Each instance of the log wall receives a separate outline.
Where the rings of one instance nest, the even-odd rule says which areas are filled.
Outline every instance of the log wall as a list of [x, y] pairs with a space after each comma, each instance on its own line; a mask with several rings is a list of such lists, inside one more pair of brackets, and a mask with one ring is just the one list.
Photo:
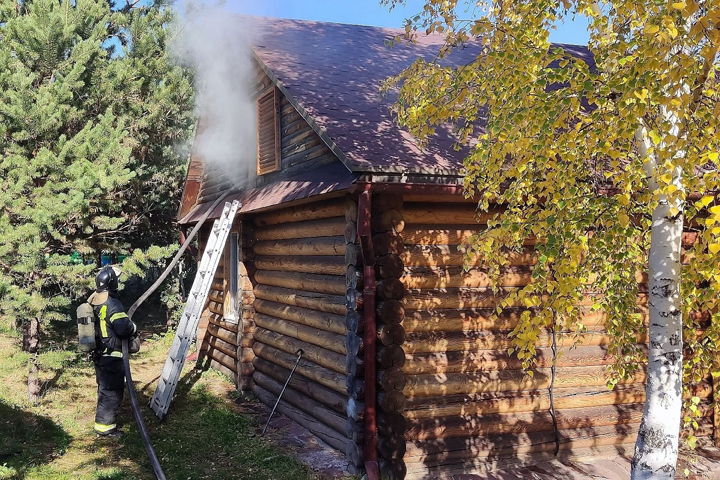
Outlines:
[[[533, 259], [531, 242], [502, 273], [499, 293], [492, 293], [486, 270], [479, 264], [463, 272], [463, 254], [457, 247], [473, 233], [484, 226], [488, 216], [476, 216], [474, 203], [441, 203], [427, 201], [421, 197], [405, 196], [402, 212], [404, 227], [402, 238], [404, 249], [400, 255], [405, 293], [402, 299], [405, 356], [401, 371], [407, 376], [404, 388], [405, 452], [406, 478], [443, 478], [459, 472], [482, 471], [528, 457], [553, 457], [556, 444], [549, 395], [552, 361], [551, 334], [540, 339], [538, 368], [528, 377], [517, 358], [506, 354], [511, 342], [509, 335], [521, 313], [521, 307], [507, 308], [494, 320], [494, 314], [505, 294], [530, 282]], [[613, 360], [606, 355], [607, 336], [604, 331], [602, 314], [588, 314], [585, 323], [590, 331], [575, 349], [571, 335], [562, 335], [557, 339], [562, 353], [558, 363], [554, 387], [555, 407], [561, 455], [618, 448], [631, 453], [641, 416], [645, 394], [643, 374], [609, 392], [605, 384], [605, 366]], [[699, 385], [697, 391], [710, 416], [707, 399], [713, 390], [707, 385]], [[711, 431], [711, 418], [701, 419], [701, 435]], [[639, 308], [645, 309], [646, 295], [641, 295]]]
[[364, 392], [362, 377], [362, 341], [357, 329], [361, 296], [357, 288], [361, 281], [358, 274], [362, 269], [357, 249], [356, 232], [357, 204], [348, 198], [338, 198], [259, 214], [254, 219], [252, 245], [255, 325], [253, 351], [255, 355], [252, 389], [263, 402], [272, 406], [296, 361], [298, 351], [302, 350], [302, 358], [280, 404], [280, 411], [313, 432], [330, 445], [344, 452], [356, 470], [362, 468], [362, 403]]

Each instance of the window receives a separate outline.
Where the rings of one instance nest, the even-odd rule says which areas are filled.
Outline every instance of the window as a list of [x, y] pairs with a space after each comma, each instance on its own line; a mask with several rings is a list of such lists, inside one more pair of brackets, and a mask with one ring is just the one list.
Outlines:
[[230, 233], [228, 240], [228, 249], [226, 253], [226, 272], [228, 272], [228, 277], [226, 277], [226, 291], [223, 312], [225, 320], [237, 323], [239, 318], [239, 301], [240, 297], [239, 284], [239, 237], [238, 233]]
[[258, 98], [257, 103], [257, 144], [258, 148], [257, 155], [257, 169], [258, 175], [262, 175], [280, 170], [280, 143], [278, 131], [279, 118], [278, 117], [278, 105], [279, 97], [277, 89], [273, 88], [270, 92]]

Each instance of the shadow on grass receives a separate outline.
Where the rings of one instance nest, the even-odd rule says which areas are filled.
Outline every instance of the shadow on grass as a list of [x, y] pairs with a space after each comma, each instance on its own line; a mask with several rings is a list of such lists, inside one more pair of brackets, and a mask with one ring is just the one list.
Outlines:
[[29, 468], [49, 463], [56, 455], [64, 453], [71, 441], [71, 436], [50, 419], [19, 409], [0, 400], [0, 463], [3, 467], [7, 476], [2, 478], [24, 479], [26, 472]]

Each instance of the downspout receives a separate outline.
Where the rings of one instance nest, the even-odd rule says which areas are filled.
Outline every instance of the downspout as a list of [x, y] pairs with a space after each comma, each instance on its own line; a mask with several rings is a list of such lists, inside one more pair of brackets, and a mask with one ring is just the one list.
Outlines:
[[379, 469], [377, 457], [376, 396], [376, 343], [375, 292], [376, 288], [375, 271], [375, 255], [372, 241], [371, 222], [371, 194], [369, 184], [366, 189], [360, 193], [358, 205], [358, 225], [357, 229], [361, 244], [361, 250], [364, 267], [363, 281], [364, 353], [365, 404], [364, 411], [364, 463], [368, 480], [379, 480]]

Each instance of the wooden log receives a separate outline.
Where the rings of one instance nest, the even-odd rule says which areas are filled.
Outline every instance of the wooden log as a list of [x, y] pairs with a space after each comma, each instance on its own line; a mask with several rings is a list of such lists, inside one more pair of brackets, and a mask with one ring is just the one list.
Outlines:
[[532, 280], [532, 267], [522, 266], [508, 267], [502, 270], [500, 276], [494, 284], [487, 273], [487, 269], [475, 268], [466, 271], [460, 266], [446, 268], [412, 267], [407, 268], [402, 278], [403, 283], [407, 288], [418, 289], [461, 288], [477, 288], [497, 286], [510, 287], [527, 286]]
[[344, 294], [347, 288], [345, 276], [337, 275], [329, 275], [293, 272], [286, 272], [258, 270], [255, 274], [255, 280], [257, 283], [312, 292], [339, 295]]
[[345, 265], [353, 265], [357, 266], [361, 265], [362, 261], [362, 257], [360, 249], [358, 245], [352, 244], [347, 244], [345, 249], [344, 260]]
[[375, 267], [376, 273], [380, 278], [391, 278], [389, 277], [400, 278], [404, 273], [404, 266], [399, 255], [395, 254], [389, 254], [376, 258], [376, 263]]
[[[348, 407], [348, 399], [347, 395], [336, 392], [301, 375], [293, 376], [288, 384], [289, 387], [315, 400], [341, 414], [347, 413]], [[283, 384], [288, 380], [290, 370], [275, 364], [260, 357], [255, 357], [253, 364], [257, 372], [261, 372], [279, 382]]]
[[[424, 396], [435, 396], [449, 394], [472, 394], [490, 392], [533, 390], [549, 388], [550, 382], [550, 368], [540, 368], [533, 370], [533, 377], [522, 370], [511, 370], [493, 371], [459, 374], [425, 375], [408, 376], [404, 393], [409, 398]], [[607, 380], [604, 366], [591, 366], [587, 367], [558, 367], [555, 381], [555, 388], [605, 385]], [[645, 381], [645, 373], [641, 371], [636, 374], [634, 381], [628, 380], [621, 380], [619, 384], [639, 383]]]
[[441, 204], [419, 203], [411, 203], [405, 202], [403, 212], [406, 224], [442, 225], [446, 225], [450, 223], [454, 225], [474, 225], [485, 224], [498, 214], [506, 210], [501, 207], [493, 207], [487, 212], [478, 211], [476, 204]]
[[389, 324], [379, 324], [377, 335], [381, 343], [386, 346], [391, 345], [402, 345], [405, 340], [405, 332], [401, 324], [397, 323], [393, 323]]
[[[498, 332], [479, 331], [475, 332], [453, 332], [449, 333], [437, 332], [428, 332], [407, 334], [405, 338], [405, 352], [412, 353], [454, 352], [476, 350], [496, 350], [513, 348], [514, 344], [509, 332]], [[587, 346], [608, 346], [610, 341], [610, 336], [604, 332], [586, 332], [576, 336], [571, 332], [566, 332], [557, 335], [557, 343], [559, 347], [571, 347], [576, 345]], [[537, 338], [536, 347], [549, 347], [552, 343], [552, 336], [547, 333], [541, 333]], [[645, 343], [647, 339], [647, 333], [638, 334], [638, 343]]]
[[256, 255], [268, 255], [273, 256], [277, 255], [288, 256], [345, 256], [346, 242], [343, 236], [335, 236], [333, 237], [322, 237], [284, 240], [260, 241], [253, 246], [253, 250]]
[[225, 354], [217, 349], [211, 348], [206, 353], [208, 358], [215, 361], [226, 368], [231, 372], [230, 377], [234, 379], [237, 372], [238, 368], [236, 359], [230, 356]]
[[256, 240], [260, 241], [273, 240], [283, 240], [318, 237], [331, 237], [344, 235], [346, 231], [346, 223], [343, 217], [333, 217], [324, 219], [282, 224], [264, 227], [259, 227], [254, 230]]
[[[503, 302], [510, 308], [523, 306], [519, 300], [504, 302], [509, 294], [519, 289], [512, 287], [504, 287], [495, 292], [491, 289], [477, 288], [467, 288], [447, 289], [439, 291], [431, 290], [417, 290], [407, 289], [402, 302], [407, 310], [457, 309], [490, 308], [500, 306]], [[600, 299], [600, 295], [592, 293], [586, 293], [582, 299], [578, 301], [577, 306], [592, 306]], [[638, 305], [643, 306], [647, 304], [648, 294], [638, 294]], [[549, 296], [543, 293], [538, 300], [545, 302], [548, 300]]]
[[388, 299], [390, 300], [378, 302], [377, 307], [377, 317], [384, 323], [388, 324], [404, 322], [405, 317], [405, 309], [401, 301], [392, 299]]
[[[549, 392], [542, 390], [525, 392], [503, 392], [472, 395], [450, 395], [443, 397], [409, 399], [406, 403], [406, 414], [407, 419], [438, 418], [462, 415], [483, 415], [495, 413], [506, 413], [548, 410], [550, 407]], [[643, 403], [645, 399], [645, 391], [643, 384], [617, 385], [612, 391], [603, 386], [555, 388], [554, 394], [555, 398], [554, 405], [556, 409], [584, 408], [635, 403]], [[452, 403], [453, 398], [456, 402]]]
[[381, 213], [373, 215], [371, 220], [373, 233], [390, 232], [393, 234], [400, 234], [404, 228], [405, 222], [403, 213], [396, 209], [387, 209]]
[[345, 204], [344, 217], [347, 222], [353, 221], [357, 222], [358, 214], [357, 204], [354, 200], [347, 198], [345, 200]]
[[383, 390], [388, 391], [395, 390], [402, 391], [406, 384], [406, 375], [399, 367], [391, 367], [384, 370], [379, 370], [377, 373], [377, 381]]
[[405, 288], [402, 282], [397, 278], [391, 277], [389, 278], [382, 279], [377, 282], [376, 289], [377, 296], [380, 301], [396, 299], [394, 300], [401, 300], [403, 297], [405, 292]]
[[257, 215], [254, 219], [254, 223], [257, 227], [272, 225], [276, 225], [335, 217], [341, 217], [345, 215], [346, 211], [346, 199], [331, 199], [325, 201], [309, 203]]
[[345, 278], [346, 284], [347, 289], [352, 289], [356, 290], [361, 291], [363, 287], [363, 276], [361, 270], [353, 265], [348, 265], [346, 272]]
[[389, 346], [378, 346], [377, 351], [378, 368], [385, 369], [392, 367], [402, 368], [405, 362], [405, 353], [401, 346], [395, 345], [391, 345]]
[[[329, 445], [336, 449], [346, 453], [352, 451], [348, 444], [352, 444], [353, 449], [355, 449], [355, 443], [342, 432], [338, 432], [315, 419], [311, 416], [299, 409], [287, 403], [281, 401], [276, 410], [312, 432]], [[252, 386], [252, 390], [258, 399], [270, 407], [274, 406], [277, 397], [255, 383]], [[350, 458], [354, 462], [360, 462], [360, 458]]]
[[286, 288], [261, 285], [256, 285], [254, 289], [254, 294], [256, 298], [281, 303], [292, 306], [302, 307], [345, 316], [347, 312], [345, 297], [317, 293], [301, 292]]
[[346, 376], [346, 392], [349, 397], [357, 400], [360, 399], [364, 399], [365, 391], [365, 382], [361, 378], [350, 376]]
[[388, 391], [382, 391], [377, 394], [378, 401], [378, 405], [382, 410], [384, 412], [403, 412], [405, 408], [406, 396], [399, 390], [390, 390]]
[[[344, 434], [347, 427], [348, 419], [345, 415], [338, 413], [312, 398], [301, 393], [291, 388], [287, 388], [283, 394], [282, 400], [305, 412], [317, 421], [321, 422], [339, 433]], [[277, 398], [283, 388], [283, 384], [266, 375], [261, 372], [256, 372], [253, 377], [255, 383], [274, 395]]]
[[346, 291], [345, 300], [345, 306], [347, 311], [351, 311], [361, 309], [363, 300], [363, 293], [351, 288]]
[[346, 221], [344, 231], [344, 236], [346, 243], [353, 244], [357, 243], [357, 226], [356, 221]]
[[[411, 441], [407, 443], [405, 461], [410, 464], [424, 462], [440, 465], [461, 459], [485, 458], [489, 456], [498, 457], [511, 457], [517, 454], [555, 451], [554, 432], [526, 432], [528, 433], [498, 434], [472, 439], [457, 437], [445, 438], [441, 442], [427, 441]], [[597, 427], [589, 429], [560, 430], [560, 449], [594, 448], [606, 445], [621, 445], [635, 441], [639, 424], [628, 424]]]
[[358, 334], [362, 333], [363, 329], [363, 321], [362, 317], [360, 313], [356, 311], [348, 311], [347, 316], [346, 314], [345, 324], [348, 332]]
[[[301, 359], [297, 368], [296, 373], [316, 382], [330, 389], [343, 394], [346, 393], [346, 376], [333, 371], [309, 361]], [[298, 357], [257, 341], [253, 344], [253, 350], [256, 356], [287, 369], [292, 369]]]
[[378, 465], [380, 472], [382, 478], [387, 478], [390, 480], [412, 480], [407, 476], [408, 470], [403, 460], [398, 459], [392, 460], [381, 459], [378, 460]]
[[[422, 374], [458, 373], [473, 372], [479, 370], [496, 370], [507, 369], [516, 370], [522, 368], [522, 362], [517, 356], [508, 354], [507, 348], [498, 350], [444, 351], [429, 353], [406, 353], [406, 360], [403, 370], [407, 375]], [[607, 354], [607, 348], [602, 346], [580, 346], [573, 348], [561, 348], [557, 364], [562, 367], [573, 366], [607, 365], [616, 362], [615, 358]], [[537, 348], [537, 367], [552, 367], [553, 355], [551, 348]]]
[[[549, 392], [545, 390], [531, 390], [519, 392], [490, 392], [486, 393], [446, 395], [434, 397], [418, 397], [407, 399], [405, 416], [408, 420], [413, 419], [443, 418], [453, 416], [482, 415], [500, 413], [510, 413], [548, 410], [550, 406]], [[605, 386], [566, 387], [554, 389], [555, 408], [561, 409], [580, 408], [645, 402], [645, 388], [641, 383], [631, 385], [618, 385], [611, 391]]]
[[345, 323], [346, 319], [341, 315], [301, 307], [297, 307], [276, 302], [261, 299], [257, 299], [254, 304], [256, 312], [259, 313], [294, 322], [307, 326], [338, 334], [344, 334], [346, 331]]
[[357, 421], [361, 421], [364, 417], [364, 403], [350, 397], [351, 398], [347, 398], [347, 403], [345, 408], [345, 412], [348, 416], [348, 417]]
[[217, 350], [227, 356], [232, 358], [237, 363], [237, 347], [222, 340], [216, 337], [210, 337], [208, 340], [208, 346], [213, 349]]
[[[455, 417], [445, 418], [441, 424], [436, 419], [414, 420], [408, 420], [408, 428], [404, 437], [409, 440], [418, 440], [454, 437], [469, 437], [508, 433], [516, 434], [521, 433], [553, 430], [553, 422], [549, 412], [545, 411], [514, 413], [466, 417]], [[642, 415], [642, 404], [627, 404], [564, 410], [556, 410], [558, 428], [562, 430], [571, 429], [589, 429], [602, 426], [617, 425], [623, 425], [639, 423]]]
[[248, 362], [252, 362], [255, 358], [255, 355], [252, 349], [253, 348], [241, 348], [243, 347], [239, 348], [240, 352], [240, 361], [244, 363]]
[[[430, 246], [405, 244], [405, 250], [399, 255], [405, 267], [428, 267], [451, 266], [464, 266], [467, 262], [463, 252], [459, 251], [456, 246], [442, 245], [436, 245]], [[533, 266], [536, 262], [536, 254], [532, 247], [526, 247], [520, 252], [507, 252], [509, 266], [528, 265]], [[480, 260], [469, 262], [470, 265], [478, 266], [482, 266]]]
[[377, 415], [377, 427], [378, 435], [383, 436], [396, 435], [403, 436], [406, 430], [407, 423], [403, 414], [396, 412], [382, 412]]
[[346, 373], [350, 376], [356, 377], [359, 376], [363, 376], [364, 372], [364, 360], [361, 356], [350, 354], [346, 355], [345, 363]]
[[[438, 309], [423, 311], [408, 311], [403, 325], [407, 333], [434, 332], [471, 332], [483, 330], [494, 331], [509, 331], [515, 328], [523, 311], [528, 309], [520, 307], [506, 308], [499, 314], [492, 308], [462, 309]], [[605, 324], [605, 315], [601, 313], [590, 313], [589, 309], [581, 307], [581, 312], [585, 312], [582, 317], [582, 325], [590, 330], [601, 330]], [[638, 307], [637, 313], [641, 313], [647, 320], [647, 309], [643, 307]]]
[[716, 447], [720, 448], [720, 395], [718, 392], [720, 389], [720, 375], [716, 372], [711, 375], [711, 383], [713, 394], [713, 398], [717, 399], [714, 403], [714, 412], [713, 421], [714, 431], [713, 435], [715, 448]]
[[391, 209], [401, 210], [403, 206], [403, 194], [390, 194], [385, 192], [373, 195], [372, 202], [372, 206], [373, 214], [380, 213], [386, 210]]
[[404, 249], [404, 244], [402, 238], [398, 235], [393, 234], [390, 232], [376, 233], [372, 238], [374, 251], [377, 257], [394, 254], [395, 255], [402, 253]]
[[378, 452], [384, 459], [402, 459], [406, 452], [406, 441], [401, 435], [389, 435], [387, 436], [382, 436], [378, 438]]
[[[348, 352], [345, 345], [345, 340], [344, 336], [322, 330], [309, 327], [293, 322], [278, 319], [258, 312], [255, 316], [255, 323], [259, 327], [323, 348], [342, 355], [344, 366], [344, 357]], [[259, 329], [256, 329], [256, 337]]]
[[208, 358], [209, 362], [209, 366], [214, 369], [226, 376], [230, 379], [234, 379], [237, 377], [237, 373], [233, 370], [227, 367], [227, 366], [213, 358]]
[[274, 256], [262, 256], [255, 259], [255, 267], [259, 270], [270, 270], [286, 272], [295, 272], [310, 273], [330, 275], [341, 275], [345, 273], [346, 269], [346, 263], [344, 258], [339, 256], [308, 256], [296, 257]]
[[[208, 317], [209, 323], [215, 325], [220, 328], [231, 332], [237, 334], [238, 330], [238, 324], [226, 321], [221, 316], [219, 317], [212, 315]], [[218, 314], [221, 315], [223, 314]]]
[[208, 327], [207, 332], [211, 335], [220, 339], [236, 347], [237, 347], [237, 336], [236, 332], [230, 331], [211, 323]]
[[346, 374], [346, 357], [337, 353], [294, 338], [290, 337], [262, 328], [258, 328], [255, 333], [255, 339], [263, 344], [268, 345], [292, 355], [300, 349], [303, 351], [303, 358], [341, 374]]
[[360, 336], [352, 332], [348, 332], [345, 337], [344, 345], [347, 355], [358, 356], [362, 352], [363, 346], [363, 338]]

